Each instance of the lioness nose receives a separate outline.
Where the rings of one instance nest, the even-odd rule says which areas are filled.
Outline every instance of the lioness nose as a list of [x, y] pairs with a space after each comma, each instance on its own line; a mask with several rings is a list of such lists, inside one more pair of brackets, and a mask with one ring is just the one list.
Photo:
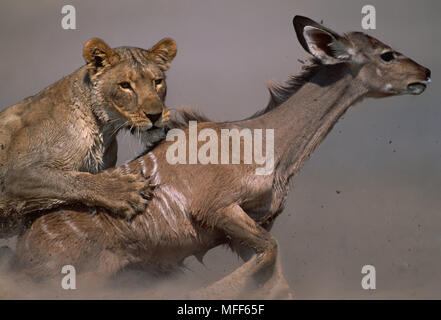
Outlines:
[[153, 125], [159, 118], [160, 120], [161, 114], [162, 113], [152, 114], [145, 113], [146, 116], [151, 122]]

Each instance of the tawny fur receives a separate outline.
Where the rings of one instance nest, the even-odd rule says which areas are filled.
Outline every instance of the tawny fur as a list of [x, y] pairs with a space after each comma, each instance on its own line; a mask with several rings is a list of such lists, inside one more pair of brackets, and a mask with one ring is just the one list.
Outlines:
[[143, 137], [145, 143], [150, 145], [164, 138], [164, 127], [168, 121], [169, 113], [164, 104], [166, 94], [165, 71], [176, 54], [176, 43], [170, 39], [164, 39], [149, 50], [130, 47], [111, 49], [101, 39], [90, 39], [83, 48], [86, 65], [35, 95], [9, 107], [0, 113], [0, 237], [12, 236], [18, 232], [27, 213], [50, 208], [63, 204], [76, 203], [105, 207], [115, 213], [130, 215], [144, 210], [150, 190], [145, 180], [135, 175], [122, 175], [116, 172], [111, 175], [96, 174], [115, 165], [117, 154], [116, 135], [120, 129], [129, 129]]

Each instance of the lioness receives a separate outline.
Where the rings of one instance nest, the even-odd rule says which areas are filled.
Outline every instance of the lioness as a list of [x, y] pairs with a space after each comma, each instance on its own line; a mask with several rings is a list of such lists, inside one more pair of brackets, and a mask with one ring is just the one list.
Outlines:
[[116, 134], [122, 127], [142, 135], [152, 143], [164, 137], [163, 131], [169, 117], [169, 112], [164, 106], [166, 92], [165, 73], [177, 52], [176, 42], [166, 37], [148, 50], [130, 47], [110, 48], [102, 39], [93, 38], [86, 43], [83, 50], [86, 65], [40, 92], [0, 112], [0, 237], [11, 236], [19, 231], [26, 213], [37, 210], [48, 209], [59, 205], [80, 202], [87, 205], [103, 207], [129, 217], [138, 212], [144, 211], [151, 190], [146, 179], [134, 174], [123, 174], [117, 171], [109, 175], [99, 171], [115, 166], [117, 154]]

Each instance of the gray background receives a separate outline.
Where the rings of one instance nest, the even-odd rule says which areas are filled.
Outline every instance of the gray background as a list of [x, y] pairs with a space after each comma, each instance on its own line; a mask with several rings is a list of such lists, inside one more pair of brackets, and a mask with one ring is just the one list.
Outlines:
[[[0, 105], [2, 109], [38, 91], [82, 66], [82, 46], [90, 37], [101, 37], [112, 46], [128, 45], [148, 48], [165, 36], [177, 40], [179, 52], [168, 73], [168, 106], [193, 105], [215, 120], [234, 120], [247, 116], [266, 105], [268, 94], [264, 84], [269, 80], [282, 81], [300, 69], [297, 59], [307, 56], [296, 40], [291, 22], [294, 15], [301, 14], [319, 21], [339, 32], [361, 30], [361, 6], [372, 3], [377, 8], [377, 29], [367, 32], [432, 70], [433, 83], [421, 97], [408, 96], [377, 100], [367, 100], [346, 114], [297, 177], [284, 212], [277, 220], [273, 232], [280, 244], [283, 265], [287, 279], [300, 298], [441, 298], [441, 199], [439, 195], [441, 184], [441, 111], [437, 97], [441, 91], [439, 80], [441, 44], [441, 2], [437, 1], [277, 1], [176, 1], [2, 1], [0, 5]], [[205, 269], [189, 258], [189, 269], [184, 275], [208, 281], [218, 278], [234, 269], [239, 263], [234, 255], [222, 248], [208, 254]], [[64, 4], [73, 4], [77, 10], [77, 30], [62, 30], [60, 10]], [[377, 273], [377, 290], [365, 291], [361, 288], [361, 267], [366, 264], [375, 265]], [[133, 158], [140, 149], [138, 143], [127, 136], [121, 136], [119, 162]]]

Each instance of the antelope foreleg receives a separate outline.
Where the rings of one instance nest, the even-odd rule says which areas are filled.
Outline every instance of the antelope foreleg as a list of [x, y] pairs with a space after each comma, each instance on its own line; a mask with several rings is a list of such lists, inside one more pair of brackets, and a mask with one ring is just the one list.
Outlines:
[[248, 247], [254, 250], [256, 254], [248, 261], [229, 275], [209, 286], [196, 292], [194, 296], [198, 298], [206, 298], [210, 299], [222, 298], [226, 299], [249, 298], [259, 294], [261, 288], [267, 288], [266, 281], [273, 279], [281, 274], [281, 268], [277, 260], [277, 242], [270, 233], [260, 226], [253, 220], [237, 205], [233, 205], [216, 213], [216, 219], [215, 228], [225, 232], [226, 236], [230, 238], [232, 243]]

